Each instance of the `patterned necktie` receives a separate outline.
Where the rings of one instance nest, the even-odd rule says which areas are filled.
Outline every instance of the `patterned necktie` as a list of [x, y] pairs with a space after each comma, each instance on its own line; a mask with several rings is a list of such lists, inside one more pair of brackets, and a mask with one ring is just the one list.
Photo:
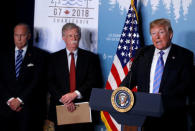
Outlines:
[[70, 91], [73, 92], [75, 91], [76, 87], [76, 75], [75, 66], [74, 53], [70, 53], [71, 57], [70, 70]]
[[16, 78], [18, 78], [20, 69], [22, 62], [22, 58], [23, 60], [22, 55], [23, 50], [18, 50], [18, 54], [16, 58], [15, 68], [16, 74]]
[[163, 58], [164, 52], [162, 51], [158, 52], [160, 53], [160, 55], [157, 62], [155, 72], [153, 86], [153, 93], [158, 93], [159, 91], [159, 89], [160, 85], [163, 72], [164, 68], [164, 63]]

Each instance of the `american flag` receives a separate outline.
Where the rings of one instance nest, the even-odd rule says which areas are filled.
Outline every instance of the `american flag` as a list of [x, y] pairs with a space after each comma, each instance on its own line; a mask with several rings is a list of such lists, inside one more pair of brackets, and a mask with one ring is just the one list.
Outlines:
[[[135, 6], [136, 4], [136, 0], [131, 0], [131, 4], [129, 8], [125, 22], [117, 49], [111, 69], [108, 78], [105, 89], [116, 90], [114, 89], [118, 88], [122, 81], [128, 73], [130, 71], [132, 62], [133, 62], [133, 59], [138, 48], [140, 48], [140, 42], [138, 30], [138, 21], [137, 14]], [[120, 131], [121, 129], [121, 125], [116, 122], [108, 112], [102, 111], [101, 113], [101, 117], [106, 127], [109, 131]]]

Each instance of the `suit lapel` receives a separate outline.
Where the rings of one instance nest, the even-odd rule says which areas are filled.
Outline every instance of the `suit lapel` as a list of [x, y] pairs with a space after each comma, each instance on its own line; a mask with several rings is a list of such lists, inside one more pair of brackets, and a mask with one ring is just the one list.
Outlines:
[[[69, 73], [68, 62], [66, 49], [65, 49], [61, 52], [60, 57], [61, 58], [55, 58], [58, 59], [56, 64], [58, 64], [57, 67], [60, 72], [62, 72], [62, 74], [65, 74], [61, 76], [61, 81], [64, 83], [61, 83], [65, 86], [63, 87], [70, 87], [69, 84], [70, 86], [69, 79]], [[67, 82], [64, 82], [65, 81]]]
[[27, 50], [22, 62], [20, 70], [19, 78], [19, 80], [22, 75], [23, 77], [27, 68], [27, 66], [29, 63], [33, 63], [33, 58], [32, 60], [33, 54], [33, 48], [34, 47], [28, 46]]
[[176, 67], [177, 61], [176, 63], [177, 60], [176, 51], [177, 53], [176, 48], [173, 43], [172, 46], [168, 55], [165, 65], [162, 78], [160, 88], [160, 90], [162, 90], [168, 80], [169, 79], [167, 79], [169, 74], [168, 73], [172, 70], [170, 69], [174, 69]]
[[144, 83], [148, 83], [148, 85], [146, 85], [146, 89], [144, 89], [145, 92], [149, 92], [150, 82], [150, 78], [151, 64], [153, 59], [154, 51], [155, 50], [154, 46], [150, 46], [152, 47], [146, 52], [145, 51], [144, 58], [145, 56], [144, 61], [145, 59], [144, 66], [145, 66], [144, 69], [145, 75], [146, 75], [144, 79], [147, 81]]
[[[68, 63], [67, 54], [66, 50], [64, 51], [65, 53], [64, 52], [62, 56], [63, 58], [61, 59], [65, 59], [61, 62], [63, 63], [60, 65], [63, 65], [61, 66], [68, 65], [64, 67], [66, 68], [62, 68], [64, 69], [63, 72], [68, 75], [65, 76], [68, 77], [68, 80], [69, 78], [69, 72]], [[69, 83], [69, 79], [68, 81], [68, 83]]]
[[80, 66], [83, 65], [81, 63], [83, 59], [82, 56], [83, 56], [81, 51], [82, 50], [78, 49], [77, 59], [76, 66], [76, 87], [77, 87], [79, 80], [80, 71], [82, 70]]
[[88, 66], [87, 66], [89, 61], [88, 60], [87, 56], [86, 56], [84, 51], [83, 50], [79, 48], [78, 50], [78, 54], [76, 66], [76, 87], [79, 88], [78, 86], [80, 82], [82, 82], [86, 73], [88, 72], [86, 72], [88, 69], [87, 70]]
[[12, 49], [11, 52], [7, 58], [8, 67], [7, 65], [8, 69], [6, 70], [8, 71], [8, 75], [12, 76], [11, 77], [11, 78], [16, 79], [15, 65], [15, 49]]

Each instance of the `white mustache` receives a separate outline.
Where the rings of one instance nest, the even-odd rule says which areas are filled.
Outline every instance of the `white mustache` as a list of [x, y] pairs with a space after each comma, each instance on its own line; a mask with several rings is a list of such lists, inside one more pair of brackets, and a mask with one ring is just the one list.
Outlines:
[[78, 44], [78, 41], [71, 41], [71, 44]]

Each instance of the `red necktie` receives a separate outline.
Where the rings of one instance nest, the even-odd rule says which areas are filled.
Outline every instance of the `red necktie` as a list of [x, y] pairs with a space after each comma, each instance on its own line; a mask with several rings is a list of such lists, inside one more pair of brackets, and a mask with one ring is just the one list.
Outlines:
[[75, 66], [74, 53], [70, 53], [71, 57], [70, 70], [70, 91], [73, 92], [75, 91], [76, 87], [76, 75]]

